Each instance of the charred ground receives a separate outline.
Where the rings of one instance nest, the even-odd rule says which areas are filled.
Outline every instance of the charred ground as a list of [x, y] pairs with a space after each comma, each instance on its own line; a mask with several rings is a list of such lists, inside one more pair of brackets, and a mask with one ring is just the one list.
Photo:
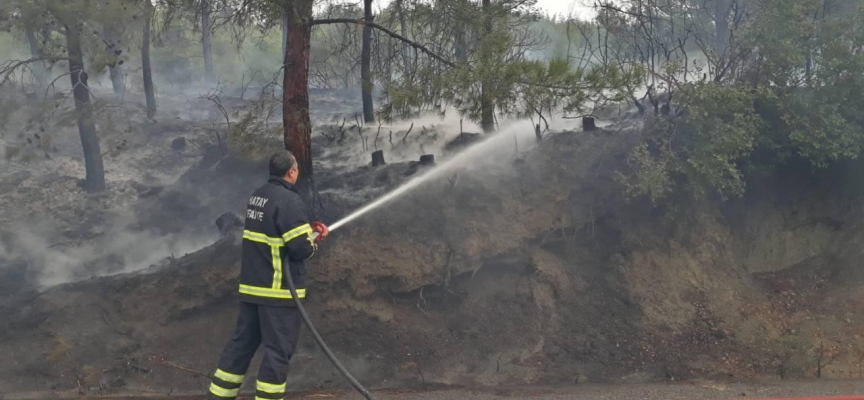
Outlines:
[[[858, 266], [863, 239], [860, 194], [852, 183], [861, 166], [850, 164], [817, 174], [806, 168], [763, 177], [743, 199], [725, 202], [691, 201], [684, 210], [626, 199], [615, 177], [640, 133], [639, 121], [622, 118], [594, 133], [564, 131], [553, 134], [531, 149], [522, 142], [489, 154], [489, 159], [432, 182], [333, 234], [310, 270], [313, 294], [308, 305], [320, 330], [359, 379], [381, 388], [449, 384], [482, 385], [679, 380], [696, 377], [743, 379], [758, 377], [860, 377], [862, 272]], [[212, 122], [180, 119], [129, 125], [160, 134], [136, 145], [134, 152], [118, 152], [116, 174], [106, 195], [84, 195], [78, 188], [77, 175], [53, 164], [3, 173], [4, 205], [27, 205], [22, 213], [4, 213], [5, 246], [0, 351], [11, 362], [0, 365], [0, 391], [91, 389], [156, 392], [193, 392], [204, 389], [207, 379], [165, 366], [165, 361], [206, 373], [211, 369], [234, 321], [239, 250], [237, 236], [220, 237], [212, 222], [225, 211], [241, 211], [249, 192], [265, 178], [265, 166], [213, 149]], [[424, 170], [398, 157], [443, 148], [459, 133], [419, 128], [404, 145], [375, 142], [394, 158], [384, 167], [363, 166], [362, 135], [375, 136], [373, 129], [334, 140], [315, 133], [323, 218], [330, 223]], [[341, 386], [342, 382], [309, 337], [304, 335], [288, 384], [295, 389]], [[65, 284], [44, 288], [47, 261], [89, 252], [108, 242], [115, 246], [92, 257], [93, 266], [70, 265]], [[11, 227], [36, 218], [43, 209], [51, 210], [38, 219], [54, 237], [33, 233], [53, 258], [31, 257], [39, 251], [19, 252], [20, 238]], [[139, 245], [156, 257], [143, 270], [123, 255]], [[190, 243], [187, 247], [149, 247], [141, 238]], [[170, 144], [181, 135], [198, 150], [178, 153]], [[118, 233], [131, 234], [129, 241], [116, 241]], [[60, 251], [51, 245], [75, 240]], [[454, 153], [438, 150], [439, 161]]]

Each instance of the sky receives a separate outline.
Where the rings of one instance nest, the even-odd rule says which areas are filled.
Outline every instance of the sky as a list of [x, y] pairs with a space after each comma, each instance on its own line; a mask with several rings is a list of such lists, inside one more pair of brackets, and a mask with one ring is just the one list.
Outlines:
[[[566, 16], [573, 12], [579, 17], [586, 18], [593, 14], [590, 7], [581, 4], [591, 4], [592, 0], [538, 0], [537, 6], [543, 10], [548, 14]], [[392, 0], [377, 0], [378, 5], [372, 5], [377, 6], [386, 7]]]
[[591, 7], [582, 5], [584, 3], [589, 3], [582, 0], [538, 0], [537, 6], [551, 14], [566, 16], [573, 12], [580, 17], [585, 17], [591, 14]]

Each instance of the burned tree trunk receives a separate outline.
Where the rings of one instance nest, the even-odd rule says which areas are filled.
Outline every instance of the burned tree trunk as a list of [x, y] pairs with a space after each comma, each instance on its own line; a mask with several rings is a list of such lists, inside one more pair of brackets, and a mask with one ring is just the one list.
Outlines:
[[726, 51], [730, 37], [729, 18], [729, 14], [731, 7], [730, 0], [715, 0], [715, 51], [718, 56], [723, 55]]
[[466, 40], [466, 27], [469, 23], [464, 19], [468, 11], [469, 5], [466, 0], [460, 0], [456, 3], [458, 8], [455, 10], [454, 41], [454, 56], [458, 64], [467, 64], [468, 60], [468, 53]]
[[[491, 98], [490, 94], [493, 84], [488, 77], [489, 74], [484, 74], [481, 83], [481, 125], [484, 133], [491, 133], [495, 131], [494, 122], [494, 104]], [[482, 7], [484, 23], [484, 40], [490, 40], [493, 28], [492, 19], [491, 0], [482, 0]], [[490, 46], [486, 43], [482, 52], [483, 60], [482, 64], [487, 67], [491, 64]]]
[[[372, 94], [374, 87], [371, 77], [371, 49], [372, 27], [368, 25], [364, 25], [362, 35], [361, 70], [361, 86], [364, 121], [368, 123], [374, 122], [375, 118]], [[364, 21], [368, 23], [373, 22], [372, 7], [372, 0], [364, 0]]]
[[492, 83], [485, 79], [481, 83], [481, 125], [484, 133], [495, 133], [494, 114], [494, 105], [489, 95]]
[[115, 62], [115, 63], [109, 66], [109, 74], [112, 84], [113, 91], [115, 95], [118, 99], [123, 97], [125, 93], [125, 79], [123, 71], [122, 66], [119, 62]]
[[211, 41], [212, 28], [211, 7], [210, 0], [201, 0], [201, 18], [202, 40], [203, 53], [205, 70], [205, 79], [207, 83], [211, 83], [215, 82], [215, 77], [212, 53], [212, 39]]
[[286, 54], [287, 43], [288, 29], [287, 14], [283, 13], [281, 25], [282, 39], [282, 50], [283, 62]]
[[153, 12], [154, 11], [151, 0], [145, 0], [145, 15], [141, 54], [142, 62], [143, 80], [148, 118], [153, 118], [157, 112], [157, 107], [155, 97], [150, 56], [151, 27]]
[[[403, 79], [408, 89], [413, 88], [414, 70], [411, 60], [409, 44], [403, 41], [401, 44], [401, 53], [403, 68]], [[398, 15], [402, 37], [403, 36], [410, 39], [408, 34], [407, 21], [404, 8], [404, 0], [396, 0], [396, 10]], [[410, 117], [410, 107], [405, 107], [402, 111], [402, 116], [406, 119]]]
[[[404, 78], [410, 86], [411, 80], [413, 76], [413, 72], [411, 66], [410, 49], [408, 44], [402, 41], [401, 46], [401, 54], [405, 76]], [[396, 0], [396, 9], [400, 24], [401, 35], [409, 39], [407, 24], [404, 7], [404, 0]]]
[[70, 74], [78, 126], [85, 160], [86, 177], [84, 187], [86, 191], [91, 193], [104, 191], [105, 187], [105, 177], [101, 152], [96, 130], [88, 83], [88, 77], [83, 67], [83, 55], [80, 32], [77, 24], [67, 24], [65, 29], [69, 60], [69, 70]]
[[287, 43], [284, 62], [285, 66], [283, 84], [283, 116], [284, 138], [285, 147], [294, 153], [299, 165], [301, 177], [301, 185], [311, 183], [313, 174], [311, 150], [311, 124], [309, 114], [308, 77], [313, 4], [313, 0], [293, 0], [285, 2], [287, 21]]
[[103, 29], [104, 39], [106, 46], [106, 51], [111, 59], [115, 59], [115, 62], [109, 64], [109, 74], [112, 84], [113, 92], [117, 98], [122, 98], [125, 93], [125, 76], [124, 76], [122, 64], [116, 60], [122, 54], [117, 37], [117, 35], [113, 27], [106, 24]]
[[[44, 58], [44, 53], [37, 39], [34, 27], [29, 23], [25, 23], [25, 34], [30, 50], [31, 58], [36, 59]], [[31, 64], [31, 68], [37, 84], [41, 85], [43, 83], [46, 76], [46, 69], [43, 61], [36, 61]]]

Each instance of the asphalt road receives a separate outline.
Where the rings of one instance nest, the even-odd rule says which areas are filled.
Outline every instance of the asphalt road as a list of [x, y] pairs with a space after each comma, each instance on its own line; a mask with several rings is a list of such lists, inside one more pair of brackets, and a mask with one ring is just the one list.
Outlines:
[[[843, 400], [864, 400], [864, 380], [814, 380], [789, 382], [773, 381], [754, 383], [721, 383], [705, 381], [671, 384], [597, 385], [581, 385], [562, 387], [534, 387], [450, 388], [424, 391], [394, 390], [374, 391], [375, 396], [380, 400], [495, 400], [516, 399], [539, 400], [675, 400], [778, 399], [804, 399], [811, 400], [824, 399]], [[186, 394], [175, 394], [168, 396], [151, 393], [143, 396], [131, 393], [121, 394], [80, 396], [76, 393], [60, 393], [0, 393], [0, 400], [83, 399], [154, 400], [204, 400], [204, 395]], [[359, 394], [347, 391], [319, 391], [321, 392], [290, 393], [286, 400], [364, 400]], [[241, 399], [255, 399], [241, 395]]]
[[[536, 400], [669, 400], [782, 398], [836, 396], [848, 396], [844, 400], [864, 400], [864, 381], [843, 380], [839, 381], [828, 381], [822, 380], [790, 383], [780, 381], [748, 384], [732, 384], [708, 382], [697, 382], [678, 384], [602, 385], [581, 385], [564, 387], [494, 388], [472, 389], [446, 389], [422, 392], [406, 391], [376, 392], [375, 396], [382, 400], [483, 400], [523, 399]], [[337, 392], [323, 392], [291, 396], [287, 399], [318, 400], [362, 400], [361, 396], [353, 393]]]

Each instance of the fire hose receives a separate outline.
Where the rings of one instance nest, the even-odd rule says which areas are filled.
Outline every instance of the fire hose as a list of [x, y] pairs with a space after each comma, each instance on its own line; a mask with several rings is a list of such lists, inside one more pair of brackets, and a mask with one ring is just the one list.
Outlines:
[[[286, 274], [290, 293], [295, 300], [295, 304], [301, 315], [302, 319], [313, 335], [314, 339], [340, 373], [362, 396], [368, 400], [377, 400], [344, 366], [326, 344], [309, 317], [299, 298], [291, 273]], [[147, 358], [149, 361], [180, 370], [192, 373], [212, 379], [214, 378], [210, 375], [179, 366], [167, 361], [162, 358], [152, 356]], [[319, 240], [320, 233], [328, 229], [323, 224], [316, 222], [312, 224], [314, 231], [312, 237], [316, 244]]]
[[[311, 332], [317, 343], [340, 373], [362, 396], [368, 400], [377, 400], [345, 367], [332, 352], [314, 326], [309, 317], [302, 303], [299, 299], [291, 273], [286, 274], [289, 289], [304, 322]], [[312, 236], [314, 241], [317, 243], [319, 239], [320, 231], [317, 223], [312, 223], [313, 227], [315, 231]]]

